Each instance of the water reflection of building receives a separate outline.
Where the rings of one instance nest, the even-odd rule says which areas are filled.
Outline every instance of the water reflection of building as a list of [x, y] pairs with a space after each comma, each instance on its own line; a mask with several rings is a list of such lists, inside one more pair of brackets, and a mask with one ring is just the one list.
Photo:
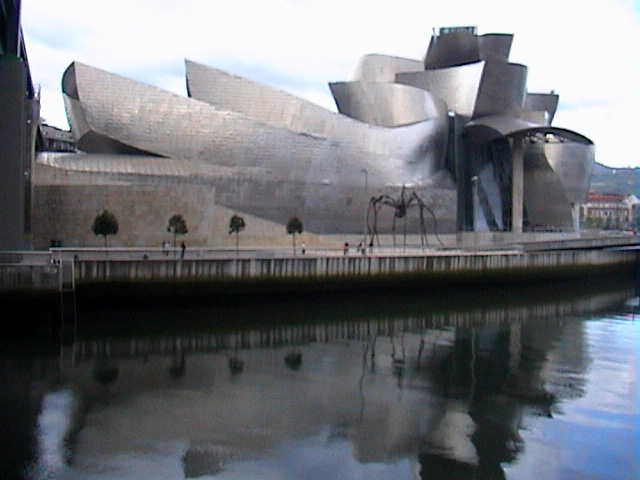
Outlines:
[[55, 379], [55, 373], [52, 363], [44, 359], [35, 359], [31, 357], [27, 348], [20, 348], [19, 353], [7, 345], [3, 343], [0, 358], [0, 429], [3, 433], [0, 442], [0, 456], [3, 478], [20, 478], [26, 465], [30, 465], [37, 453], [35, 446], [33, 430], [35, 421], [42, 407], [39, 400], [44, 396], [50, 385]]
[[[79, 456], [103, 454], [104, 436], [119, 435], [111, 453], [134, 448], [146, 436], [173, 446], [169, 454], [216, 465], [268, 454], [270, 446], [316, 435], [319, 427], [330, 426], [332, 437], [347, 438], [360, 465], [375, 462], [393, 463], [403, 458], [418, 459], [424, 478], [466, 478], [500, 478], [503, 463], [515, 460], [523, 446], [518, 432], [526, 415], [553, 415], [557, 399], [582, 395], [581, 377], [587, 363], [580, 322], [570, 318], [615, 302], [616, 295], [588, 299], [584, 304], [560, 303], [553, 305], [443, 312], [402, 319], [391, 318], [356, 321], [321, 322], [228, 331], [204, 331], [191, 334], [128, 338], [121, 341], [98, 339], [75, 343], [75, 364], [63, 373], [87, 398], [99, 398], [106, 392], [127, 402], [127, 411], [109, 408], [89, 413], [87, 434], [79, 437]], [[119, 374], [110, 384], [99, 383], [94, 375], [99, 360], [104, 366], [106, 357]], [[293, 345], [303, 354], [302, 368], [294, 372], [285, 366], [284, 357]], [[227, 359], [236, 355], [245, 362], [241, 374], [230, 373]], [[122, 432], [123, 426], [134, 421], [137, 432]], [[180, 376], [170, 373], [176, 365], [182, 367]]]

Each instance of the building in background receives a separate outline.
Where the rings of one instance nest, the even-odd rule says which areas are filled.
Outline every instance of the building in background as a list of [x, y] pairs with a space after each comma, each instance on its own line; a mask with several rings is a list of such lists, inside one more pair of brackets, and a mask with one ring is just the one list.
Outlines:
[[609, 230], [637, 230], [640, 225], [640, 199], [634, 195], [608, 194], [590, 193], [587, 202], [582, 205], [581, 210], [581, 220], [585, 228], [591, 228]]
[[71, 132], [52, 126], [46, 124], [41, 121], [38, 132], [38, 136], [36, 140], [36, 147], [39, 151], [60, 152], [75, 152], [76, 150], [75, 141]]

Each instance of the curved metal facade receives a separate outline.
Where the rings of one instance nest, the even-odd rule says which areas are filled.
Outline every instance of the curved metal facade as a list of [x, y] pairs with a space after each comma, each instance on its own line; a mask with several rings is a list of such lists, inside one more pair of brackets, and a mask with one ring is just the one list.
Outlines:
[[366, 54], [358, 61], [349, 81], [382, 82], [394, 82], [397, 74], [401, 72], [421, 71], [424, 70], [422, 61], [416, 60], [377, 54]]
[[[216, 202], [273, 221], [285, 223], [292, 214], [301, 215], [309, 232], [342, 233], [360, 231], [370, 195], [386, 193], [398, 196], [404, 184], [419, 192], [436, 209], [440, 229], [454, 229], [455, 193], [452, 178], [440, 166], [446, 153], [447, 116], [428, 118], [412, 124], [389, 128], [365, 123], [318, 107], [284, 93], [209, 69], [189, 72], [189, 91], [208, 102], [183, 97], [116, 75], [75, 62], [65, 72], [63, 86], [68, 115], [80, 149], [96, 154], [133, 153], [146, 152], [152, 155], [234, 169], [233, 176], [211, 174], [210, 179], [216, 188]], [[236, 93], [235, 100], [223, 95], [222, 101], [206, 92], [213, 91], [221, 79], [227, 83], [227, 89]], [[389, 231], [393, 219], [390, 214], [387, 219], [381, 218], [380, 231]], [[266, 98], [281, 109], [263, 109], [260, 98]], [[320, 111], [319, 115], [306, 117], [300, 114], [307, 108]]]
[[402, 72], [397, 74], [396, 79], [398, 83], [414, 86], [431, 92], [446, 103], [449, 109], [459, 115], [469, 118], [473, 115], [484, 68], [484, 62], [478, 62], [458, 67], [450, 67], [433, 70], [417, 72]]
[[430, 119], [435, 119], [445, 127], [447, 123], [447, 105], [428, 91], [404, 85], [391, 83], [351, 82], [343, 82], [339, 83], [331, 83], [330, 88], [340, 112], [348, 116], [369, 124], [387, 127], [394, 127], [408, 125]]
[[[441, 30], [435, 34], [423, 61], [382, 55], [367, 55], [358, 62], [350, 81], [330, 83], [339, 114], [282, 91], [190, 61], [186, 61], [187, 98], [76, 62], [70, 65], [63, 77], [63, 91], [68, 117], [79, 148], [90, 154], [48, 161], [54, 167], [124, 175], [127, 168], [137, 180], [150, 168], [154, 177], [203, 178], [215, 188], [216, 203], [283, 224], [293, 213], [302, 217], [307, 230], [319, 233], [344, 233], [360, 231], [370, 198], [385, 194], [398, 198], [403, 188], [413, 190], [435, 211], [439, 232], [468, 228], [498, 230], [511, 229], [512, 165], [516, 138], [529, 139], [524, 148], [524, 213], [526, 227], [571, 229], [573, 204], [586, 196], [594, 155], [593, 143], [582, 135], [550, 125], [558, 103], [557, 95], [526, 92], [527, 67], [507, 62], [513, 35], [494, 34], [479, 36], [470, 28]], [[377, 224], [380, 232], [390, 231], [395, 221], [392, 211]], [[538, 201], [546, 185], [553, 185], [553, 202]], [[543, 147], [533, 142], [553, 136]], [[409, 228], [416, 228], [417, 218], [409, 218]]]
[[336, 121], [334, 113], [311, 102], [265, 85], [185, 59], [187, 90], [189, 97], [228, 111], [239, 113], [258, 121], [295, 132], [304, 133], [316, 136], [328, 136]]

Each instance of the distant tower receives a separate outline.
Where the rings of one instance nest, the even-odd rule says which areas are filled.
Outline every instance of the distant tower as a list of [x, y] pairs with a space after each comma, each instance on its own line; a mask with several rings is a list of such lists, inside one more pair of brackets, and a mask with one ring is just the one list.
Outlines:
[[39, 114], [29, 69], [20, 23], [20, 0], [0, 0], [0, 113], [0, 191], [0, 251], [29, 249], [31, 226], [31, 169]]

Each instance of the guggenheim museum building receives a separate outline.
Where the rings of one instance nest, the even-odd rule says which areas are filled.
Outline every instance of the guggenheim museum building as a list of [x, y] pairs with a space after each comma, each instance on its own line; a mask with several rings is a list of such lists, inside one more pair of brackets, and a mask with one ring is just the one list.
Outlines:
[[579, 133], [552, 125], [560, 97], [552, 93], [536, 93], [527, 91], [527, 66], [509, 62], [513, 34], [477, 34], [474, 26], [436, 29], [422, 60], [371, 54], [359, 59], [349, 80], [329, 84], [338, 111], [332, 111], [280, 90], [189, 60], [185, 61], [187, 96], [182, 96], [78, 62], [71, 63], [62, 76], [62, 92], [76, 149], [72, 152], [38, 151], [31, 175], [31, 223], [33, 247], [46, 249], [53, 238], [67, 246], [102, 245], [89, 228], [95, 216], [106, 208], [115, 214], [121, 227], [112, 244], [120, 246], [158, 246], [167, 236], [167, 220], [176, 213], [185, 217], [189, 231], [186, 241], [195, 246], [219, 245], [228, 238], [229, 217], [237, 213], [245, 218], [247, 235], [264, 240], [286, 237], [285, 225], [293, 215], [300, 217], [310, 238], [403, 232], [414, 233], [575, 231], [578, 205], [586, 199], [595, 154], [593, 142]]

